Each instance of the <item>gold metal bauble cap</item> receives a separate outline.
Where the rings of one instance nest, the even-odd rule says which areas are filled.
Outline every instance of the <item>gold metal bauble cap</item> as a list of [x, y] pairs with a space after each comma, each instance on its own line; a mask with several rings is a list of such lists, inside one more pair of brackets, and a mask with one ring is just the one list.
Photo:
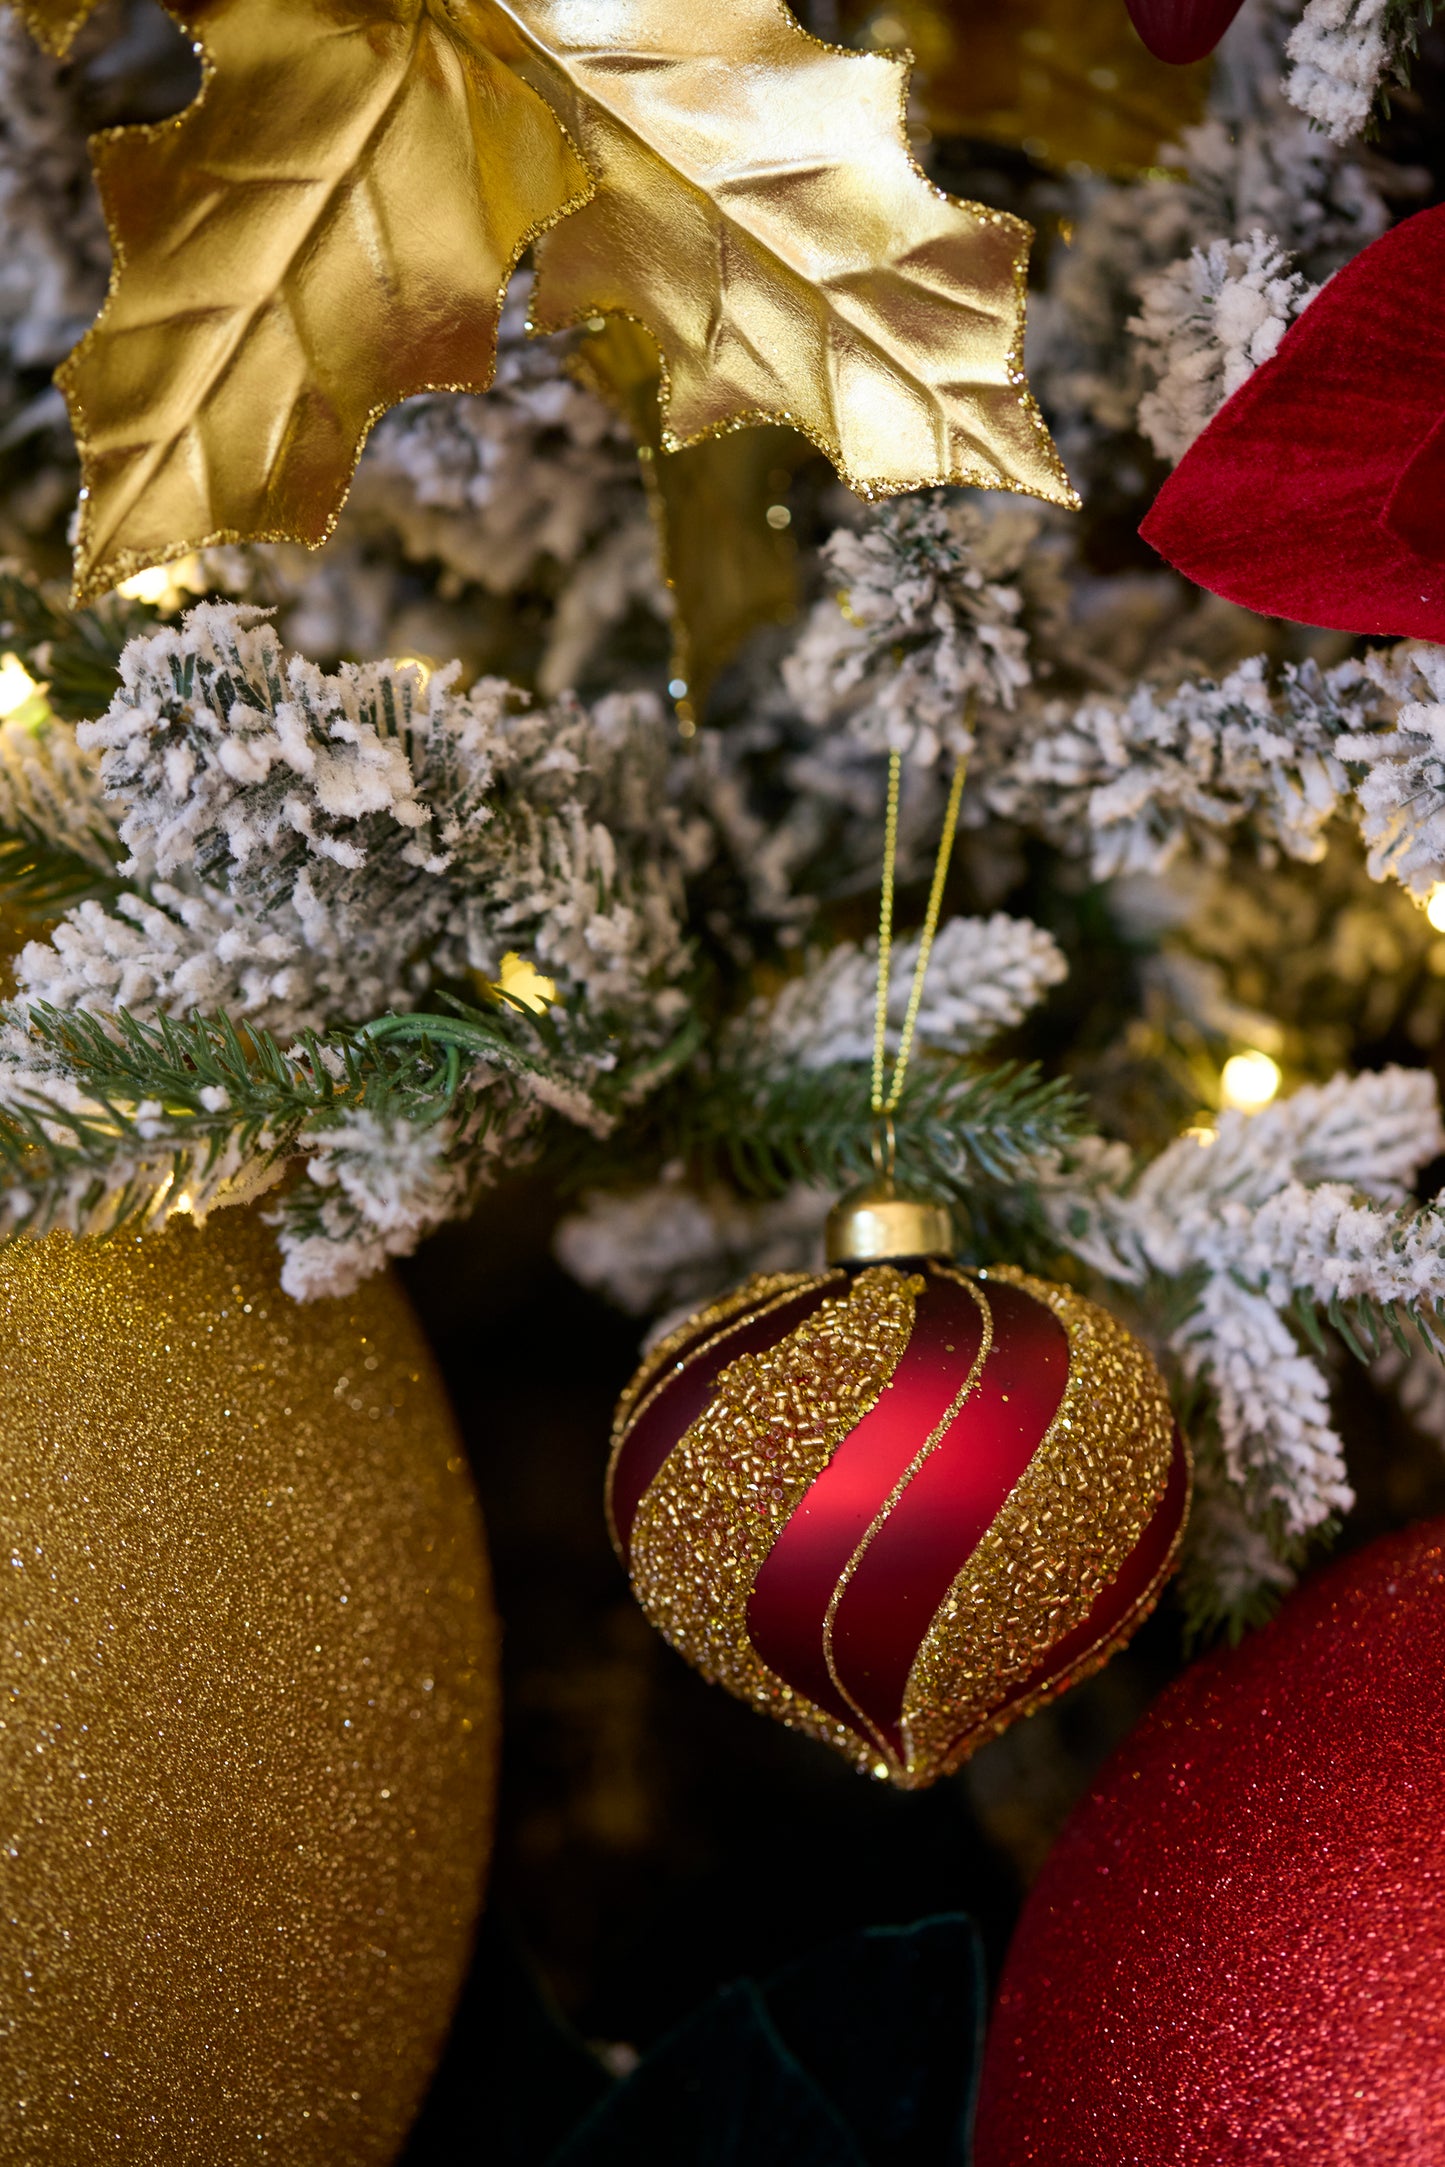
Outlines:
[[829, 1265], [876, 1262], [899, 1258], [953, 1254], [954, 1232], [950, 1208], [938, 1199], [904, 1195], [885, 1182], [875, 1181], [850, 1192], [830, 1211], [826, 1228], [826, 1258]]

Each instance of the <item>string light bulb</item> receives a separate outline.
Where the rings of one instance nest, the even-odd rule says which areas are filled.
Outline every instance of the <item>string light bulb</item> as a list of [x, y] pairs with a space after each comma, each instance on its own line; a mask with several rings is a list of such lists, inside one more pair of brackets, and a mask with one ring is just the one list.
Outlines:
[[1445, 932], [1445, 883], [1436, 883], [1431, 890], [1426, 903], [1425, 912], [1428, 922], [1435, 931]]
[[135, 600], [161, 609], [172, 609], [204, 588], [196, 556], [190, 555], [170, 563], [143, 569], [120, 583], [115, 591], [124, 599]]
[[1276, 1097], [1282, 1080], [1281, 1070], [1271, 1056], [1258, 1049], [1248, 1049], [1230, 1057], [1225, 1063], [1220, 1078], [1221, 1103], [1226, 1107], [1247, 1112], [1259, 1111]]
[[41, 689], [14, 654], [7, 653], [0, 657], [0, 720], [17, 714]]

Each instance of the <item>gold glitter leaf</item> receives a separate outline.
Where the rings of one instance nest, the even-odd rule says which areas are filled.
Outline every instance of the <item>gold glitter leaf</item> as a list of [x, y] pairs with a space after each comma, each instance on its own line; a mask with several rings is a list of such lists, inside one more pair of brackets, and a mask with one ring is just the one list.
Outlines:
[[598, 181], [594, 198], [539, 245], [535, 319], [549, 329], [613, 312], [646, 325], [663, 354], [663, 444], [672, 449], [745, 421], [785, 422], [812, 439], [857, 491], [868, 496], [946, 482], [1015, 489], [1072, 506], [1076, 501], [1022, 375], [1023, 286], [1030, 230], [1020, 219], [949, 198], [930, 184], [909, 155], [902, 124], [907, 69], [893, 58], [847, 54], [807, 35], [779, 0], [606, 0], [508, 0], [504, 12], [520, 31], [514, 65], [552, 105]]
[[326, 538], [367, 430], [388, 404], [424, 388], [484, 389], [491, 378], [500, 294], [522, 249], [540, 233], [536, 311], [543, 329], [615, 313], [646, 325], [661, 352], [662, 442], [668, 450], [744, 423], [787, 422], [823, 449], [854, 488], [871, 495], [953, 480], [1076, 502], [1021, 373], [1023, 285], [1029, 228], [1016, 218], [946, 198], [913, 163], [902, 132], [903, 64], [822, 46], [775, 0], [735, 0], [725, 9], [677, 0], [171, 0], [173, 13], [203, 40], [208, 74], [200, 97], [178, 120], [100, 138], [96, 162], [118, 267], [103, 316], [61, 372], [86, 468], [76, 592], [90, 596], [142, 568], [220, 540]]
[[543, 102], [485, 46], [460, 33], [448, 9], [424, 0], [196, 0], [175, 12], [204, 37], [208, 74], [200, 97], [179, 119], [98, 138], [95, 161], [118, 267], [103, 315], [60, 372], [83, 457], [86, 483], [76, 561], [77, 596], [94, 596], [138, 570], [203, 545], [240, 538], [322, 541], [330, 530], [367, 430], [389, 404], [428, 387], [485, 390], [493, 373], [499, 302], [514, 264], [539, 229], [587, 196], [588, 177]]

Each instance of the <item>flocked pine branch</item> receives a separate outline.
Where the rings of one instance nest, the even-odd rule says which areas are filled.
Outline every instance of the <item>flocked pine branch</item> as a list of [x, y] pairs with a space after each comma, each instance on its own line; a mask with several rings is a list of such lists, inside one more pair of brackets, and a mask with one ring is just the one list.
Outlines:
[[117, 900], [123, 888], [118, 869], [122, 852], [114, 824], [102, 799], [94, 763], [78, 750], [70, 726], [56, 719], [38, 698], [0, 722], [0, 891], [10, 911], [52, 916], [85, 899]]
[[107, 906], [84, 904], [20, 960], [21, 990], [30, 1001], [156, 1014], [222, 1011], [285, 1037], [416, 1005], [434, 983], [495, 982], [506, 952], [520, 950], [559, 986], [578, 1070], [609, 1068], [617, 1035], [662, 1046], [687, 1007], [679, 982], [690, 968], [682, 874], [696, 838], [670, 799], [668, 733], [657, 703], [644, 695], [614, 696], [589, 710], [566, 698], [543, 710], [497, 679], [458, 693], [455, 673], [384, 662], [325, 672], [286, 650], [257, 610], [212, 604], [130, 643], [120, 659], [120, 684], [104, 713], [77, 732], [82, 751], [99, 759], [101, 789], [125, 850], [126, 893]]
[[[86, 1234], [108, 1233], [134, 1220], [157, 1226], [179, 1211], [203, 1217], [216, 1205], [238, 1201], [266, 1189], [296, 1158], [332, 1155], [360, 1130], [391, 1141], [393, 1155], [417, 1171], [417, 1138], [441, 1138], [481, 1166], [492, 1130], [525, 1131], [550, 1109], [605, 1125], [607, 1113], [588, 1104], [551, 1060], [541, 1034], [526, 1015], [492, 1018], [470, 1008], [452, 1014], [391, 1016], [351, 1033], [307, 1034], [286, 1050], [269, 1034], [220, 1017], [143, 1021], [122, 1012], [110, 1019], [35, 1005], [11, 1015], [0, 1051], [0, 1231], [39, 1235], [59, 1225]], [[347, 1275], [348, 1261], [336, 1253], [330, 1290]], [[313, 1258], [307, 1291], [320, 1291]], [[398, 1210], [407, 1171], [396, 1173]], [[372, 1267], [401, 1244], [372, 1256]]]
[[[1067, 693], [1067, 681], [1096, 675], [1083, 632], [1057, 623], [1048, 553], [1027, 564], [1024, 542], [1037, 536], [1039, 514], [959, 508], [935, 496], [883, 508], [860, 536], [848, 530], [829, 547], [856, 585], [817, 604], [783, 670], [803, 718], [857, 754], [892, 747], [926, 771], [943, 748], [969, 760], [964, 823], [991, 815], [1040, 834], [1063, 853], [1085, 858], [1097, 878], [1162, 870], [1187, 851], [1218, 859], [1230, 837], [1251, 836], [1262, 851], [1317, 862], [1334, 820], [1355, 824], [1367, 846], [1369, 872], [1422, 896], [1445, 875], [1445, 650], [1418, 644], [1330, 667], [1249, 657], [1221, 677], [1179, 676], [1178, 664], [1125, 695]], [[819, 751], [809, 772], [839, 756]]]
[[[1353, 1500], [1331, 1414], [1323, 1326], [1332, 1324], [1351, 1351], [1369, 1360], [1391, 1332], [1412, 1327], [1429, 1341], [1445, 1344], [1445, 1216], [1410, 1201], [1410, 1184], [1445, 1142], [1433, 1077], [1426, 1071], [1390, 1069], [1301, 1090], [1257, 1114], [1224, 1113], [1213, 1130], [1181, 1139], [1144, 1165], [1123, 1146], [1091, 1141], [1043, 1179], [1043, 1203], [1061, 1240], [1107, 1284], [1136, 1288], [1143, 1306], [1158, 1313], [1157, 1283], [1171, 1282], [1185, 1298], [1167, 1332], [1167, 1346], [1185, 1377], [1208, 1389], [1217, 1448], [1204, 1470], [1202, 1529], [1212, 1529], [1211, 1583], [1244, 1594], [1287, 1578], [1306, 1541], [1328, 1529]], [[1247, 1531], [1250, 1563], [1221, 1551], [1222, 1529], [1235, 1520]], [[1210, 1505], [1210, 1466], [1225, 1486]]]
[[1389, 83], [1408, 84], [1420, 36], [1434, 21], [1433, 0], [1310, 0], [1286, 48], [1293, 66], [1284, 84], [1286, 97], [1339, 143], [1377, 127], [1379, 111], [1389, 112]]

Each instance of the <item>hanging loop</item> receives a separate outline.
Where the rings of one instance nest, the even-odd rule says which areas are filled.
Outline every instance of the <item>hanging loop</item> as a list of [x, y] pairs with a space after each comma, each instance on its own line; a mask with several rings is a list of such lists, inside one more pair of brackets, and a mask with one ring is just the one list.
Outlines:
[[887, 1079], [886, 1043], [893, 942], [893, 921], [901, 767], [901, 754], [890, 753], [879, 925], [879, 948], [872, 1074], [871, 1109], [875, 1117], [874, 1162], [879, 1166], [878, 1118], [887, 1117], [887, 1179], [891, 1181], [895, 1156], [892, 1116], [899, 1105], [906, 1080], [926, 976], [942, 906], [967, 766], [959, 760], [952, 778], [899, 1046], [893, 1065], [891, 1079]]

